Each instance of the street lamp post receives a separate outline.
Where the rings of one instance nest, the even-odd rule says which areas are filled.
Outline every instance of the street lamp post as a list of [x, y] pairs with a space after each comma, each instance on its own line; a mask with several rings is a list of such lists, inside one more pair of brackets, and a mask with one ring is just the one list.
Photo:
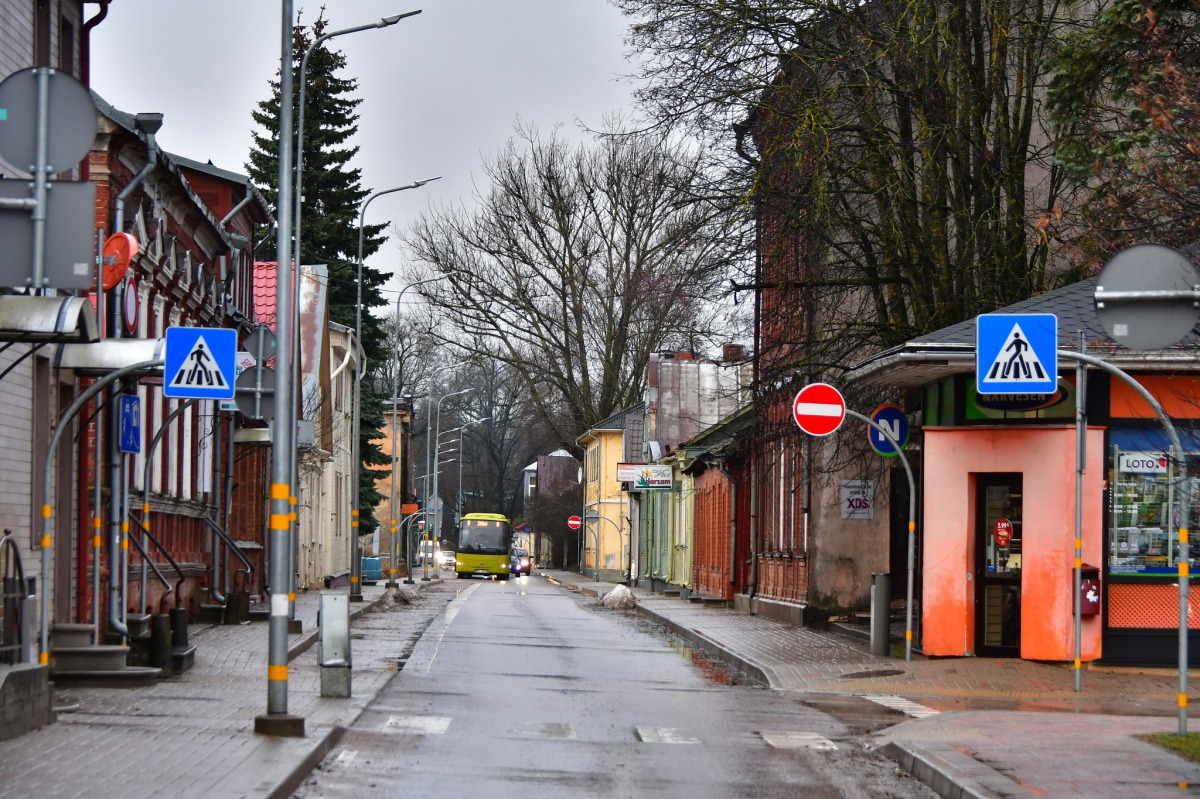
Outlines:
[[363, 367], [362, 328], [362, 288], [364, 221], [367, 208], [373, 200], [383, 195], [420, 187], [440, 178], [440, 176], [413, 182], [403, 186], [376, 191], [365, 200], [360, 209], [359, 220], [357, 260], [355, 345], [358, 357], [355, 373], [352, 443], [354, 483], [350, 542], [351, 574], [350, 602], [361, 602], [361, 569], [358, 534], [360, 509], [360, 483], [361, 455], [359, 449], [361, 390]]
[[[436, 418], [434, 434], [435, 439], [440, 436], [440, 422], [441, 402], [448, 398], [462, 395], [474, 391], [473, 387], [446, 394], [439, 398], [436, 403]], [[430, 500], [437, 501], [438, 493], [438, 478], [440, 470], [434, 467], [432, 483], [432, 491], [428, 495], [426, 509], [428, 513]], [[428, 567], [427, 560], [425, 558], [424, 579], [428, 579]], [[431, 525], [426, 523], [426, 537], [428, 537]], [[429, 489], [429, 480], [426, 484], [427, 492]], [[429, 442], [427, 430], [427, 450]], [[438, 518], [435, 510], [434, 519]]]
[[[299, 417], [301, 364], [300, 359], [299, 299], [300, 295], [301, 233], [303, 195], [303, 156], [307, 66], [312, 53], [323, 43], [336, 37], [366, 30], [390, 27], [405, 18], [421, 14], [420, 10], [382, 18], [375, 22], [330, 32], [319, 37], [307, 48], [301, 60], [296, 125], [296, 140], [294, 204], [294, 259], [277, 261], [277, 271], [290, 268], [294, 273], [291, 289], [290, 312], [296, 323], [292, 331], [293, 349], [297, 363], [292, 373], [291, 398], [284, 414], [288, 419], [288, 448], [293, 451], [289, 476], [289, 540], [288, 552], [289, 564], [289, 619], [294, 618], [294, 605], [298, 530], [296, 526], [298, 506], [298, 459], [295, 455], [296, 424]], [[284, 136], [281, 128], [280, 142], [286, 142], [292, 137]], [[279, 224], [285, 235], [288, 228], [287, 224]], [[289, 61], [288, 70], [290, 79], [291, 65]]]
[[457, 489], [456, 516], [461, 517], [464, 507], [464, 494], [462, 487], [463, 443], [463, 437], [467, 428], [486, 421], [490, 421], [493, 418], [491, 416], [469, 422], [460, 427], [459, 450], [459, 469]]

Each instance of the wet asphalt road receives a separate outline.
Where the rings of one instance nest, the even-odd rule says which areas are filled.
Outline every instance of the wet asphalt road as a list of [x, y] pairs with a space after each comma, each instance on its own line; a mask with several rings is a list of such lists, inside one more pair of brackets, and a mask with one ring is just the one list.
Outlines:
[[880, 714], [858, 720], [841, 711], [849, 726], [800, 697], [749, 686], [728, 685], [727, 677], [633, 614], [604, 610], [537, 577], [507, 582], [460, 580], [447, 587], [460, 591], [445, 613], [431, 624], [400, 671], [297, 793], [299, 797], [449, 796], [460, 797], [554, 796], [802, 797], [933, 797], [926, 787], [896, 771], [894, 762], [864, 752], [859, 736]]

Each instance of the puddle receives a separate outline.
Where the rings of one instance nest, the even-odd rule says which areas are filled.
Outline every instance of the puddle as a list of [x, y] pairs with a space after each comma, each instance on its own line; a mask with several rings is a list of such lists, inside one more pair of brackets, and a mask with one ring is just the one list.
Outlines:
[[739, 684], [722, 665], [715, 662], [699, 651], [672, 638], [667, 641], [669, 647], [677, 651], [683, 657], [689, 660], [694, 666], [700, 670], [706, 682], [715, 685], [727, 686]]

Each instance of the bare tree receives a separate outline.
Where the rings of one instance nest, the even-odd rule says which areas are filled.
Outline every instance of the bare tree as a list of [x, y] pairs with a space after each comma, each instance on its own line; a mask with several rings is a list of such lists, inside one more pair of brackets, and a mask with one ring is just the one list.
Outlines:
[[425, 214], [405, 238], [422, 276], [432, 273], [448, 278], [420, 289], [444, 320], [435, 334], [475, 355], [505, 364], [523, 382], [530, 403], [560, 443], [573, 448], [578, 433], [636, 399], [651, 351], [698, 346], [718, 316], [713, 298], [733, 256], [729, 209], [707, 196], [701, 153], [644, 136], [606, 135], [589, 144], [571, 147], [555, 133], [544, 139], [534, 128], [519, 128], [516, 136], [483, 165], [491, 186], [474, 207], [441, 209]]

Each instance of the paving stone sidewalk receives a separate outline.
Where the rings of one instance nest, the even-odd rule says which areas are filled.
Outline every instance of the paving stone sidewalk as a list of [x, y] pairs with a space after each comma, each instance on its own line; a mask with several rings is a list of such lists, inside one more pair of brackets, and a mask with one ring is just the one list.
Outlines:
[[[352, 699], [321, 699], [315, 647], [293, 658], [289, 672], [289, 712], [307, 717], [305, 739], [275, 739], [253, 733], [253, 718], [265, 710], [267, 624], [193, 627], [189, 635], [197, 647], [195, 667], [179, 677], [160, 680], [156, 686], [138, 689], [72, 688], [57, 692], [57, 706], [79, 706], [75, 712], [61, 713], [57, 723], [0, 744], [0, 797], [221, 797], [227, 799], [289, 795], [297, 774], [320, 760], [339, 734], [397, 671], [397, 658], [405, 657], [428, 624], [454, 596], [453, 584], [430, 583], [425, 590], [410, 590], [411, 603], [395, 602], [380, 586], [364, 587], [363, 613], [352, 623], [353, 691]], [[312, 638], [320, 594], [313, 592], [297, 596], [297, 617], [303, 620], [305, 633], [288, 637], [292, 651]]]

